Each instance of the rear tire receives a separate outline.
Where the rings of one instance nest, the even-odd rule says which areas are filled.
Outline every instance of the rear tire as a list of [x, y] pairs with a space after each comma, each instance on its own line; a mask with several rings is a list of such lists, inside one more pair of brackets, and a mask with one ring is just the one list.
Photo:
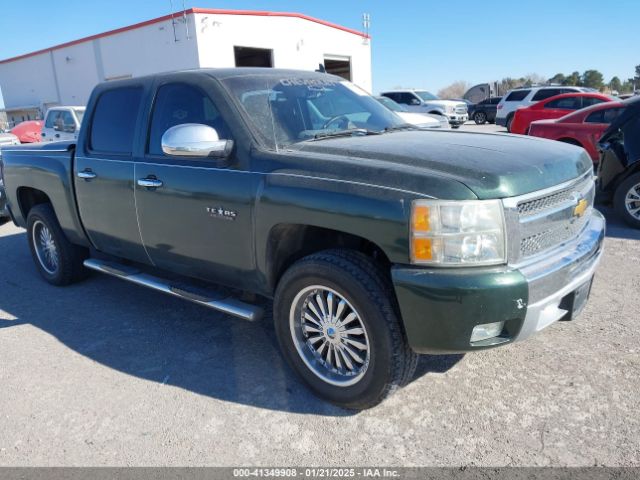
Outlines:
[[415, 372], [418, 356], [408, 345], [397, 312], [395, 296], [391, 286], [370, 258], [358, 252], [342, 250], [329, 250], [303, 258], [288, 269], [278, 284], [274, 304], [275, 329], [282, 352], [287, 361], [317, 395], [341, 407], [360, 410], [374, 406], [411, 380]]
[[85, 278], [87, 273], [83, 266], [83, 262], [89, 255], [88, 249], [72, 244], [65, 236], [60, 226], [51, 204], [40, 204], [33, 207], [29, 212], [27, 222], [28, 241], [33, 259], [39, 272], [48, 283], [58, 286], [69, 285]]
[[513, 120], [513, 114], [511, 114], [507, 117], [506, 124], [506, 128], [508, 133], [511, 133], [511, 128]]
[[619, 185], [615, 192], [613, 201], [615, 210], [626, 223], [632, 227], [636, 228], [640, 228], [640, 173], [636, 173], [628, 178]]
[[487, 117], [486, 113], [482, 112], [476, 112], [473, 117], [474, 121], [477, 125], [482, 125], [486, 123], [487, 121]]

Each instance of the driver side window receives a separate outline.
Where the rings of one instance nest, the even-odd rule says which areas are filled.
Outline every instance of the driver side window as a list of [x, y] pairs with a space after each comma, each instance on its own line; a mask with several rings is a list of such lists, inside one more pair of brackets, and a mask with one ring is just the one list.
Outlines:
[[154, 104], [150, 128], [150, 132], [147, 151], [152, 155], [163, 155], [161, 144], [162, 137], [169, 128], [182, 124], [192, 123], [208, 125], [216, 130], [220, 139], [231, 139], [230, 130], [209, 96], [198, 88], [184, 84], [176, 83], [161, 86], [158, 90]]

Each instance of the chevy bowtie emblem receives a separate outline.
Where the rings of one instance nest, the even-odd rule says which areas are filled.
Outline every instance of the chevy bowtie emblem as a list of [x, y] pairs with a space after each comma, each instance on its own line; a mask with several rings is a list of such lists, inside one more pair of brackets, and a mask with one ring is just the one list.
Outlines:
[[586, 199], [582, 198], [578, 201], [578, 202], [576, 206], [573, 211], [573, 215], [576, 217], [582, 217], [585, 213], [588, 207], [588, 203]]

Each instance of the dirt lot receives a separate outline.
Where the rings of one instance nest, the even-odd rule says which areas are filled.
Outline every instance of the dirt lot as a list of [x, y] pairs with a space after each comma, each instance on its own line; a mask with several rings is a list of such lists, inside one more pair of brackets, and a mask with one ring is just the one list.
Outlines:
[[640, 279], [640, 232], [626, 229], [609, 214], [612, 223], [606, 243], [606, 254], [594, 284], [591, 301], [578, 321], [556, 324], [527, 342], [467, 356], [423, 357], [415, 381], [379, 407], [357, 414], [337, 409], [314, 398], [281, 361], [270, 324], [251, 324], [218, 315], [199, 307], [98, 274], [81, 284], [59, 289], [42, 282], [32, 264], [23, 231], [6, 224], [0, 230], [0, 465], [323, 465], [379, 466], [422, 465], [593, 465], [640, 466], [640, 335], [638, 322]]

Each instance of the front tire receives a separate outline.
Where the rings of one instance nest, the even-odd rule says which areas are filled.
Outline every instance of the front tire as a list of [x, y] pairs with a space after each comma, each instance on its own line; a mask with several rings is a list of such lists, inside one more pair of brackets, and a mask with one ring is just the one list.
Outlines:
[[306, 257], [294, 264], [284, 275], [278, 285], [274, 305], [275, 329], [281, 349], [287, 361], [317, 395], [339, 406], [359, 410], [373, 407], [412, 379], [419, 357], [409, 347], [399, 321], [392, 288], [372, 260], [361, 253], [341, 250], [330, 250]]
[[640, 228], [640, 173], [636, 173], [628, 178], [619, 185], [614, 194], [614, 208], [616, 211], [627, 224], [635, 228]]
[[66, 238], [60, 226], [51, 204], [40, 204], [33, 207], [29, 212], [27, 222], [28, 241], [34, 262], [41, 275], [48, 283], [58, 286], [68, 285], [83, 279], [86, 275], [86, 271], [83, 266], [83, 262], [88, 256], [88, 249], [73, 244]]

